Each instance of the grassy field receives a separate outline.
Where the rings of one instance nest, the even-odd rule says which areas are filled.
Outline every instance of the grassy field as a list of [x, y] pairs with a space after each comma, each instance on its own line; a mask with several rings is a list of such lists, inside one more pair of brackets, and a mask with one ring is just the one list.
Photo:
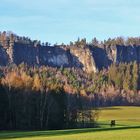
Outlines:
[[[98, 119], [101, 128], [95, 128], [66, 130], [48, 131], [39, 131], [19, 132], [10, 132], [4, 131], [0, 132], [0, 139], [3, 140], [55, 140], [53, 139], [60, 140], [92, 140], [90, 139], [97, 140], [140, 140], [140, 107], [112, 107], [110, 108], [102, 108], [98, 111], [100, 112], [99, 121]], [[111, 128], [110, 125], [110, 120], [112, 120], [115, 119], [117, 124], [116, 125], [116, 126]]]
[[110, 123], [110, 120], [116, 120], [117, 127], [120, 126], [140, 126], [140, 107], [126, 107], [123, 106], [119, 107], [108, 107], [99, 109], [99, 116], [98, 120], [101, 125], [101, 127], [109, 127]]

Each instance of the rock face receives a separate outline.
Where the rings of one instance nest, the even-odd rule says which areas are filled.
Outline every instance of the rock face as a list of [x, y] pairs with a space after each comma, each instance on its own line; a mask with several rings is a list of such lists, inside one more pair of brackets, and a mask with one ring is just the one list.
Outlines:
[[109, 59], [110, 55], [109, 53], [108, 55], [106, 50], [102, 48], [96, 47], [91, 46], [90, 49], [90, 50], [92, 54], [93, 59], [94, 57], [95, 65], [97, 70], [102, 70], [100, 69], [106, 68], [111, 64], [111, 60], [110, 57]]
[[71, 54], [73, 54], [82, 65], [84, 71], [88, 72], [89, 73], [93, 72], [97, 72], [96, 65], [95, 67], [95, 62], [91, 52], [89, 48], [87, 47], [82, 48], [72, 47], [70, 50]]
[[86, 46], [83, 48], [78, 47], [70, 46], [66, 48], [59, 46], [44, 46], [36, 47], [24, 44], [18, 43], [13, 44], [15, 45], [11, 45], [8, 47], [2, 47], [1, 45], [0, 56], [2, 61], [0, 63], [1, 65], [5, 65], [9, 63], [21, 64], [23, 62], [27, 64], [32, 66], [35, 65], [42, 66], [42, 65], [54, 67], [62, 67], [60, 66], [67, 67], [75, 67], [80, 68], [89, 73], [92, 72], [96, 72], [97, 69], [96, 69], [94, 60], [92, 56], [92, 54], [89, 48], [89, 47]]
[[59, 46], [39, 46], [35, 47], [32, 45], [21, 43], [15, 42], [17, 43], [10, 43], [10, 45], [5, 47], [1, 45], [0, 46], [0, 65], [6, 65], [9, 63], [21, 64], [23, 62], [27, 64], [32, 66], [35, 65], [42, 66], [42, 65], [54, 67], [62, 67], [60, 66], [67, 67], [73, 67], [80, 68], [87, 72], [87, 73], [96, 72], [104, 68], [108, 68], [112, 63], [116, 63], [117, 64], [121, 62], [127, 62], [127, 63], [135, 61], [140, 64], [140, 46], [112, 46], [101, 48], [103, 47], [87, 46], [80, 46], [82, 47], [70, 46], [65, 47]]
[[3, 66], [7, 65], [8, 63], [8, 56], [5, 50], [1, 45], [0, 47], [0, 65]]
[[42, 65], [46, 65], [54, 67], [58, 67], [62, 66], [67, 67], [70, 65], [71, 65], [69, 61], [71, 59], [68, 57], [71, 57], [68, 51], [63, 49], [59, 47], [35, 47], [23, 45], [22, 46], [19, 44], [15, 44], [13, 49], [14, 51], [14, 63], [19, 64], [23, 62], [33, 66], [33, 65], [37, 65], [41, 66]]
[[112, 63], [116, 64], [123, 63], [128, 63], [136, 61], [138, 63], [140, 63], [140, 46], [121, 46], [117, 45], [115, 46], [111, 46], [104, 48], [90, 46], [90, 49], [92, 53], [94, 60], [95, 61], [96, 69], [100, 70], [104, 68], [108, 68]]
[[128, 47], [121, 46], [117, 46], [116, 49], [117, 53], [116, 57], [116, 61], [117, 63], [122, 62], [127, 62], [128, 63], [132, 61], [137, 61], [135, 62], [140, 63], [140, 46], [126, 46]]

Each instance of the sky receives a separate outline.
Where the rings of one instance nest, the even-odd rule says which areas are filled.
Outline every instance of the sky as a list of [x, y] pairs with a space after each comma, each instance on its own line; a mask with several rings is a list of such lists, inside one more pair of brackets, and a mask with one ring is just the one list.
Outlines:
[[21, 36], [27, 36], [33, 39], [37, 39], [42, 41], [46, 41], [52, 43], [69, 43], [70, 41], [74, 41], [78, 38], [87, 38], [88, 41], [90, 41], [95, 37], [100, 40], [106, 39], [110, 37], [113, 38], [119, 36], [125, 37], [136, 36], [140, 36], [140, 0], [0, 0], [0, 31], [11, 31]]

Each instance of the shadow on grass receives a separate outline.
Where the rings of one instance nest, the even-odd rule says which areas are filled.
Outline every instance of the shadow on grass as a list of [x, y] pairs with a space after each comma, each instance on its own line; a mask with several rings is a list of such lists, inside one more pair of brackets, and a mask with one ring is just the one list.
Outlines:
[[[110, 127], [110, 123], [100, 123], [98, 124], [101, 129], [103, 127], [101, 126], [106, 126]], [[120, 124], [115, 125], [118, 127], [130, 127], [130, 125]]]
[[102, 107], [104, 108], [99, 108], [99, 110], [122, 110], [122, 108], [117, 107], [113, 108], [109, 107]]
[[21, 138], [31, 137], [42, 136], [46, 137], [53, 136], [69, 135], [74, 134], [84, 133], [91, 132], [95, 132], [108, 131], [112, 130], [110, 131], [119, 130], [132, 129], [136, 129], [140, 128], [140, 126], [130, 126], [132, 127], [128, 126], [130, 127], [122, 127], [106, 128], [95, 128], [79, 129], [64, 130], [48, 131], [32, 131], [24, 132], [26, 131], [20, 132], [11, 132], [1, 131], [0, 134], [0, 139], [2, 140], [6, 139]]

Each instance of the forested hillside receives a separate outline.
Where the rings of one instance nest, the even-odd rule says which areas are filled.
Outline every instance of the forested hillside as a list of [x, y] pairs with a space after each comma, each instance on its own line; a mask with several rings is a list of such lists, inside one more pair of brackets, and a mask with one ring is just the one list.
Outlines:
[[[14, 65], [10, 65], [6, 67], [1, 67], [0, 72], [1, 77], [0, 80], [0, 129], [54, 129], [69, 128], [86, 127], [90, 127], [87, 122], [93, 122], [92, 126], [93, 126], [99, 112], [95, 110], [95, 113], [91, 114], [90, 108], [96, 108], [100, 106], [125, 105], [140, 105], [139, 103], [140, 97], [138, 81], [139, 76], [138, 73], [138, 66], [135, 62], [130, 64], [125, 64], [113, 65], [107, 70], [109, 71], [104, 70], [97, 73], [87, 74], [83, 71], [78, 69], [63, 68], [41, 67], [30, 67], [24, 64], [18, 66]], [[80, 121], [83, 124], [79, 124]]]
[[[48, 43], [41, 43], [40, 41], [34, 40], [24, 37], [20, 37], [12, 33], [4, 32], [0, 34], [0, 129], [28, 129], [32, 130], [49, 129], [75, 128], [84, 127], [94, 127], [96, 119], [98, 115], [97, 107], [119, 105], [140, 105], [140, 69], [139, 65], [140, 61], [140, 38], [129, 38], [125, 40], [122, 38], [108, 39], [107, 41], [99, 42], [95, 37], [91, 43], [87, 43], [85, 39], [80, 39], [67, 45], [64, 44], [60, 45], [51, 45]], [[95, 109], [95, 112], [92, 114], [90, 109]], [[88, 123], [92, 121], [92, 125]]]

